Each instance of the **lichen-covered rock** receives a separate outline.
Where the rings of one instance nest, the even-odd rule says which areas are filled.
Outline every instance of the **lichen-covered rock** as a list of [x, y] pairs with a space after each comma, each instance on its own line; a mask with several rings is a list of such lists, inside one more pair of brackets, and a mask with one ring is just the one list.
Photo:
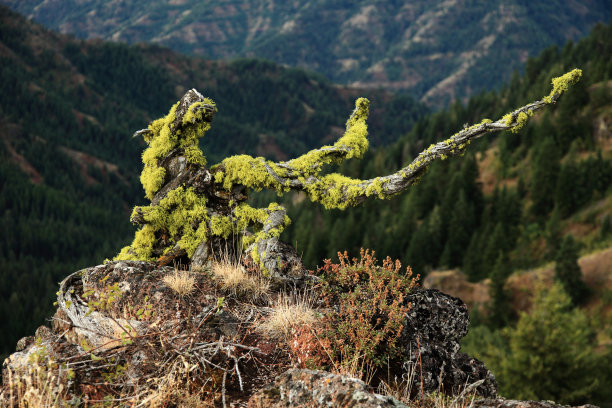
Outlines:
[[251, 397], [248, 404], [248, 408], [315, 408], [319, 407], [350, 408], [408, 408], [404, 404], [391, 397], [375, 394], [370, 386], [360, 380], [346, 376], [333, 374], [328, 372], [303, 369], [291, 369], [277, 377], [273, 383], [266, 386]]
[[[478, 360], [459, 352], [461, 339], [468, 333], [469, 319], [466, 305], [459, 299], [445, 294], [434, 289], [419, 289], [408, 296], [407, 301], [411, 303], [411, 308], [407, 314], [403, 331], [399, 341], [405, 351], [405, 359], [403, 363], [404, 377], [406, 378], [416, 372], [417, 387], [423, 386], [423, 392], [428, 393], [441, 390], [450, 395], [455, 394], [470, 384], [484, 380], [475, 390], [477, 394], [486, 397], [495, 397], [497, 393], [497, 385], [493, 374]], [[421, 371], [423, 378], [419, 378]]]
[[58, 308], [50, 328], [43, 326], [36, 330], [36, 335], [20, 340], [17, 351], [3, 362], [3, 385], [0, 389], [0, 406], [16, 407], [20, 397], [29, 398], [26, 406], [49, 406], [42, 403], [48, 399], [62, 401], [69, 407], [75, 401], [120, 400], [131, 405], [165, 407], [189, 398], [204, 406], [219, 405], [222, 396], [232, 402], [246, 401], [250, 395], [290, 366], [290, 358], [283, 344], [270, 341], [253, 328], [253, 321], [262, 321], [268, 311], [250, 302], [244, 302], [223, 290], [212, 270], [184, 271], [192, 280], [192, 288], [187, 296], [179, 294], [166, 279], [178, 271], [173, 267], [159, 267], [154, 263], [138, 261], [119, 261], [80, 270], [70, 275], [61, 282], [57, 300]]

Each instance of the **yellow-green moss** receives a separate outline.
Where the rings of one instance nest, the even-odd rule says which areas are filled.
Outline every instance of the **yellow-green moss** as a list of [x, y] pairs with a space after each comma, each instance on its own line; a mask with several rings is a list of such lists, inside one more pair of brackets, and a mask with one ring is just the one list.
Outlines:
[[[219, 178], [223, 177], [223, 187], [229, 191], [234, 184], [240, 184], [250, 188], [254, 188], [258, 191], [264, 188], [276, 188], [278, 183], [267, 171], [265, 165], [265, 159], [260, 157], [254, 158], [248, 155], [237, 155], [223, 160], [222, 164], [225, 169], [225, 173], [219, 171], [215, 175], [215, 182]], [[221, 176], [216, 175], [221, 174]]]
[[150, 132], [145, 135], [145, 140], [149, 146], [143, 153], [144, 168], [140, 178], [144, 188], [147, 198], [152, 199], [155, 194], [164, 183], [166, 173], [164, 169], [158, 166], [158, 161], [177, 147], [182, 148], [188, 163], [201, 166], [206, 164], [205, 158], [198, 146], [198, 141], [210, 128], [210, 123], [203, 120], [204, 110], [196, 108], [206, 105], [215, 106], [214, 102], [208, 98], [203, 102], [196, 102], [189, 107], [183, 118], [181, 130], [172, 128], [176, 119], [176, 112], [179, 102], [174, 105], [166, 117], [156, 120], [149, 125]]
[[516, 133], [524, 126], [527, 121], [529, 117], [526, 113], [522, 112], [520, 112], [517, 117], [516, 120], [517, 124], [512, 128], [512, 132]]
[[344, 134], [333, 146], [335, 148], [342, 148], [349, 152], [344, 157], [330, 156], [326, 152], [331, 146], [325, 146], [307, 153], [298, 158], [289, 161], [288, 165], [307, 175], [314, 174], [320, 170], [323, 165], [332, 162], [339, 163], [345, 159], [354, 158], [361, 158], [368, 149], [369, 145], [367, 127], [366, 121], [369, 114], [369, 101], [365, 98], [359, 98], [355, 104], [355, 109], [346, 124], [346, 130]]
[[367, 187], [365, 192], [366, 196], [376, 195], [378, 198], [383, 199], [386, 197], [383, 193], [383, 187], [382, 182], [380, 178], [375, 178], [372, 183]]
[[[325, 146], [307, 153], [300, 157], [287, 162], [289, 167], [296, 170], [300, 175], [297, 179], [305, 184], [307, 176], [318, 174], [324, 164], [341, 161], [352, 157], [361, 158], [369, 146], [366, 121], [369, 113], [369, 100], [360, 97], [356, 102], [354, 111], [347, 122], [345, 134], [332, 147], [348, 152], [343, 156], [329, 155], [328, 151], [332, 146]], [[215, 182], [222, 183], [225, 189], [230, 190], [234, 184], [240, 184], [259, 191], [264, 188], [276, 190], [279, 194], [289, 190], [289, 183], [281, 183], [268, 172], [268, 167], [277, 175], [281, 177], [289, 176], [290, 171], [260, 157], [256, 158], [246, 155], [239, 155], [224, 159], [222, 163], [225, 172], [219, 171], [215, 173]], [[355, 185], [364, 183], [360, 180], [355, 180], [335, 174], [322, 177], [319, 182], [306, 185], [307, 192], [313, 201], [319, 201], [327, 208], [346, 208], [357, 195], [367, 193], [361, 189], [356, 189]], [[368, 195], [375, 194], [380, 194], [380, 186], [376, 185], [370, 188]]]
[[312, 201], [321, 203], [327, 209], [339, 209], [343, 210], [350, 206], [354, 205], [356, 197], [363, 195], [369, 196], [376, 193], [381, 198], [382, 186], [380, 180], [374, 181], [369, 190], [364, 186], [365, 180], [355, 179], [336, 173], [332, 173], [321, 178], [315, 183], [306, 185], [306, 191]]
[[582, 70], [578, 69], [575, 69], [559, 77], [553, 78], [552, 81], [553, 88], [550, 93], [545, 99], [546, 103], [551, 103], [553, 95], [560, 95], [569, 89], [569, 86], [574, 84], [578, 82], [582, 75]]
[[156, 240], [156, 234], [165, 234], [169, 243], [166, 250], [170, 249], [176, 244], [187, 252], [187, 255], [191, 257], [199, 244], [207, 239], [208, 233], [206, 223], [207, 219], [206, 198], [198, 195], [190, 188], [178, 187], [168, 193], [166, 197], [160, 201], [159, 205], [139, 207], [147, 224], [138, 231], [131, 246], [126, 248], [117, 256], [116, 260], [125, 259], [153, 260], [153, 247]]
[[210, 231], [212, 235], [218, 236], [222, 237], [226, 239], [234, 232], [233, 225], [229, 217], [215, 215], [210, 218]]
[[132, 245], [124, 247], [118, 255], [113, 260], [134, 260], [153, 261], [152, 251], [155, 241], [155, 231], [151, 225], [146, 225], [136, 232]]

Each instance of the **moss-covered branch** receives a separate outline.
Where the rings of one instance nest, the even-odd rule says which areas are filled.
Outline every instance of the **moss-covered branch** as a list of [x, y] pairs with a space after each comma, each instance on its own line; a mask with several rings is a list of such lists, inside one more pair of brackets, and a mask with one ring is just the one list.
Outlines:
[[369, 197], [384, 199], [398, 194], [417, 181], [432, 161], [462, 154], [470, 142], [492, 132], [507, 130], [518, 131], [535, 111], [555, 102], [568, 87], [580, 79], [581, 71], [576, 69], [554, 80], [551, 93], [540, 100], [524, 106], [495, 121], [486, 119], [477, 124], [463, 129], [446, 140], [430, 146], [405, 167], [392, 174], [367, 180], [353, 179], [337, 173], [320, 175], [325, 164], [339, 163], [350, 158], [361, 158], [368, 149], [367, 128], [366, 122], [369, 111], [369, 101], [364, 98], [357, 99], [355, 109], [346, 124], [345, 134], [334, 144], [313, 150], [295, 159], [284, 162], [274, 162], [245, 155], [233, 156], [208, 169], [198, 141], [210, 127], [210, 123], [216, 110], [215, 103], [192, 89], [172, 108], [167, 116], [151, 123], [147, 129], [137, 132], [136, 136], [143, 136], [149, 146], [143, 154], [144, 168], [140, 179], [152, 205], [134, 208], [131, 221], [142, 226], [130, 247], [123, 248], [117, 259], [157, 260], [165, 263], [181, 257], [200, 265], [205, 264], [214, 252], [219, 252], [228, 241], [241, 241], [243, 250], [267, 272], [277, 273], [287, 265], [300, 263], [297, 254], [287, 255], [289, 249], [278, 241], [281, 232], [290, 222], [283, 208], [275, 203], [264, 209], [253, 208], [245, 203], [249, 189], [274, 189], [280, 194], [292, 190], [305, 191], [312, 201], [319, 202], [327, 208], [341, 209], [359, 204]]
[[[331, 174], [319, 177], [318, 173], [322, 165], [331, 162], [337, 163], [350, 157], [361, 157], [367, 147], [365, 120], [367, 116], [368, 100], [359, 99], [354, 113], [348, 121], [346, 135], [333, 145], [312, 151], [301, 157], [287, 162], [273, 163], [260, 158], [252, 160], [250, 170], [263, 175], [259, 179], [255, 177], [246, 179], [247, 185], [256, 188], [263, 186], [281, 191], [290, 189], [306, 191], [313, 201], [321, 202], [326, 208], [337, 208], [342, 209], [359, 204], [371, 196], [383, 199], [391, 197], [401, 192], [418, 180], [429, 165], [435, 160], [444, 159], [462, 154], [471, 141], [480, 138], [488, 133], [509, 130], [515, 132], [522, 128], [535, 111], [555, 102], [569, 87], [580, 79], [581, 72], [578, 68], [558, 78], [554, 78], [552, 92], [540, 100], [526, 105], [511, 112], [496, 121], [485, 119], [477, 124], [463, 129], [446, 140], [431, 146], [422, 152], [408, 165], [392, 174], [367, 180], [352, 179], [338, 174]], [[230, 171], [224, 180], [229, 180], [228, 185], [239, 180], [245, 169], [236, 164], [244, 158], [228, 158], [223, 163]]]

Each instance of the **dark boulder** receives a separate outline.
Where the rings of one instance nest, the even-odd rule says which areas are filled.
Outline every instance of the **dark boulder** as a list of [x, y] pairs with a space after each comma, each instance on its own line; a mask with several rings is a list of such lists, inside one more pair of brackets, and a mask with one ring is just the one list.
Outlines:
[[434, 289], [418, 289], [409, 295], [407, 300], [411, 305], [399, 343], [405, 348], [405, 359], [403, 363], [404, 379], [411, 378], [416, 382], [418, 390], [422, 386], [425, 394], [437, 391], [442, 391], [449, 395], [455, 395], [468, 385], [484, 380], [473, 390], [479, 395], [485, 397], [495, 397], [497, 393], [497, 383], [492, 373], [478, 360], [459, 352], [461, 339], [468, 333], [469, 319], [466, 305], [461, 300]]

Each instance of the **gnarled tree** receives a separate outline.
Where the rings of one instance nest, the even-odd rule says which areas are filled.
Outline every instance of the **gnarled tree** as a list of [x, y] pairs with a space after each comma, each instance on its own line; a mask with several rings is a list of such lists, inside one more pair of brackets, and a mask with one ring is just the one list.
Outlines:
[[354, 110], [347, 122], [345, 134], [331, 146], [324, 146], [289, 161], [275, 162], [246, 155], [232, 156], [209, 168], [197, 142], [210, 127], [216, 108], [215, 103], [194, 89], [190, 90], [172, 108], [167, 116], [153, 122], [134, 136], [143, 136], [149, 147], [143, 153], [144, 168], [140, 179], [152, 205], [134, 208], [131, 222], [141, 225], [132, 244], [122, 250], [116, 259], [132, 259], [154, 261], [164, 264], [180, 258], [194, 266], [204, 266], [212, 255], [234, 247], [237, 242], [246, 254], [269, 275], [285, 279], [303, 271], [300, 260], [292, 247], [278, 240], [282, 231], [290, 222], [284, 208], [274, 203], [265, 208], [253, 208], [246, 203], [249, 190], [274, 189], [280, 194], [293, 190], [305, 192], [312, 201], [319, 202], [326, 208], [342, 209], [360, 204], [368, 198], [386, 199], [398, 194], [417, 181], [433, 161], [462, 154], [471, 141], [491, 132], [507, 130], [518, 131], [535, 111], [555, 102], [569, 87], [580, 79], [581, 71], [577, 69], [552, 80], [553, 88], [548, 96], [513, 111], [495, 121], [486, 119], [461, 131], [421, 152], [410, 164], [392, 174], [365, 180], [353, 179], [336, 173], [320, 175], [324, 164], [338, 163], [351, 158], [361, 158], [368, 148], [366, 121], [370, 102], [364, 98], [358, 99]]

